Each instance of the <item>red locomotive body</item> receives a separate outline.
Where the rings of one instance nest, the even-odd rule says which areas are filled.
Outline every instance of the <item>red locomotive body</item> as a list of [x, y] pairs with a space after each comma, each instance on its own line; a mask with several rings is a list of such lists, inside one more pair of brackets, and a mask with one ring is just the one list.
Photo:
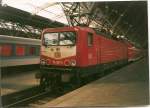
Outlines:
[[103, 70], [127, 63], [128, 59], [127, 49], [127, 45], [120, 41], [115, 40], [108, 38], [101, 34], [97, 34], [95, 30], [91, 28], [85, 27], [80, 27], [76, 26], [78, 27], [71, 27], [53, 28], [49, 28], [44, 30], [42, 34], [41, 58], [41, 70], [40, 77], [43, 82], [43, 78], [48, 80], [48, 76], [56, 76], [62, 80], [60, 81], [69, 81], [73, 79], [77, 80], [85, 76], [87, 76], [93, 74], [102, 72]]

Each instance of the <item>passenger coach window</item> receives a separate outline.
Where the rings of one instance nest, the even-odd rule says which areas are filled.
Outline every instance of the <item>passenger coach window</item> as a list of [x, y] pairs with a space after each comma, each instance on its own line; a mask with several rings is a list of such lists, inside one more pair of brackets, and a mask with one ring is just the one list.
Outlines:
[[23, 46], [16, 46], [16, 55], [19, 56], [24, 56], [25, 54], [25, 47]]
[[36, 55], [39, 56], [40, 54], [40, 46], [37, 46], [36, 49]]
[[88, 46], [92, 46], [93, 44], [93, 34], [92, 33], [88, 33], [88, 38], [87, 36], [88, 40]]
[[36, 51], [35, 47], [30, 47], [29, 52], [30, 55], [36, 55]]
[[2, 45], [0, 49], [0, 55], [3, 56], [11, 56], [12, 54], [12, 46], [10, 45]]

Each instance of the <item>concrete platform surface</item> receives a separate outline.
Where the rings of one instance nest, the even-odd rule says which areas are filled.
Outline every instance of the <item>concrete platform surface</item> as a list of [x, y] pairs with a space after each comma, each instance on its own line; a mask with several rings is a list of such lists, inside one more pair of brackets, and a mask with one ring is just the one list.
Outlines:
[[13, 76], [5, 77], [1, 79], [1, 96], [16, 92], [29, 88], [30, 88], [37, 85], [38, 83], [38, 82], [35, 78], [35, 73], [38, 71], [31, 71], [29, 72], [25, 72], [14, 76], [13, 74]]
[[148, 60], [146, 59], [142, 59], [142, 60], [135, 62], [127, 66], [122, 68], [111, 74], [105, 77], [93, 82], [78, 89], [71, 92], [52, 101], [48, 103], [43, 105], [42, 107], [84, 107], [109, 106], [132, 106], [145, 105], [149, 104], [149, 83], [148, 79], [149, 75], [148, 68]]

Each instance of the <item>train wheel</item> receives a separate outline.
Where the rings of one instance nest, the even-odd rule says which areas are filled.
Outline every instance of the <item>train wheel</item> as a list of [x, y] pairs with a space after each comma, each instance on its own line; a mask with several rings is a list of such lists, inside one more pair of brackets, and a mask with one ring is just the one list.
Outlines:
[[76, 73], [76, 78], [75, 76], [76, 80], [77, 87], [80, 87], [81, 85], [81, 78], [79, 73]]
[[52, 79], [47, 77], [42, 77], [40, 80], [40, 86], [42, 90], [47, 91], [52, 91], [53, 86]]
[[56, 76], [52, 78], [51, 87], [52, 87], [52, 91], [58, 93], [58, 94], [63, 92], [63, 87], [61, 81], [61, 76], [60, 75], [56, 75]]

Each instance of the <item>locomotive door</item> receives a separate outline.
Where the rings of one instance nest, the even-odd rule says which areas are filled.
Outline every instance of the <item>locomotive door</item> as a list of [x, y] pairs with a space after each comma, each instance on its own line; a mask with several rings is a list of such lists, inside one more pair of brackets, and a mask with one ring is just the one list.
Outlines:
[[97, 53], [97, 64], [100, 64], [101, 58], [101, 51], [100, 40], [99, 37], [96, 41], [96, 47], [97, 51], [96, 49]]
[[87, 40], [88, 54], [88, 65], [96, 65], [97, 63], [97, 54], [96, 41], [96, 36], [95, 38], [94, 33], [88, 32], [87, 35]]

